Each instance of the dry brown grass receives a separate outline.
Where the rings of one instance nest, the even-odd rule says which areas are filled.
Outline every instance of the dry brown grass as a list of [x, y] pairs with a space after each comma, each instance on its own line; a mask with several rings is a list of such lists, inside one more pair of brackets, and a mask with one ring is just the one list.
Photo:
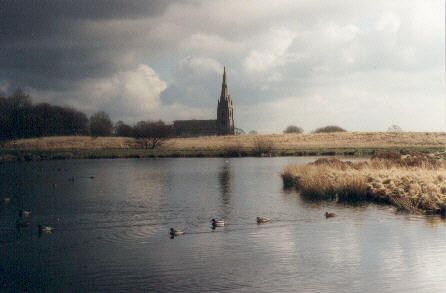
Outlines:
[[254, 146], [256, 140], [260, 138], [268, 140], [272, 142], [275, 148], [289, 149], [301, 147], [371, 147], [394, 146], [437, 146], [446, 144], [446, 133], [407, 132], [396, 133], [382, 132], [339, 132], [337, 133], [320, 133], [298, 134], [281, 134], [259, 135], [231, 136], [216, 136], [188, 138], [179, 138], [171, 139], [166, 142], [166, 146], [173, 148], [221, 148], [238, 143], [243, 147], [248, 148]]
[[[337, 133], [284, 134], [256, 135], [232, 136], [217, 136], [182, 138], [174, 138], [166, 140], [163, 147], [168, 149], [179, 150], [207, 149], [212, 150], [218, 149], [222, 150], [230, 148], [255, 149], [257, 141], [267, 141], [276, 149], [310, 148], [363, 147], [420, 146], [441, 146], [446, 144], [446, 133], [404, 132], [395, 133], [389, 132], [339, 132]], [[100, 137], [94, 138], [87, 136], [66, 136], [64, 137], [48, 137], [16, 140], [17, 148], [24, 149], [40, 149], [44, 150], [61, 149], [100, 149], [141, 148], [135, 139], [124, 137]]]
[[[140, 144], [135, 138], [119, 137], [101, 137], [79, 136], [57, 136], [55, 137], [45, 137], [25, 139], [20, 139], [16, 141], [16, 147], [19, 149], [26, 149], [30, 150], [34, 149], [43, 150], [68, 149], [66, 150], [77, 149], [126, 149], [141, 148]], [[12, 143], [10, 143], [5, 147], [13, 147]]]
[[295, 186], [303, 196], [312, 199], [320, 199], [344, 201], [354, 201], [367, 200], [392, 204], [402, 210], [433, 214], [444, 214], [446, 207], [446, 162], [423, 156], [409, 156], [401, 159], [374, 158], [368, 161], [344, 162], [337, 159], [321, 159], [306, 165], [290, 165], [283, 170], [282, 175], [285, 186]]

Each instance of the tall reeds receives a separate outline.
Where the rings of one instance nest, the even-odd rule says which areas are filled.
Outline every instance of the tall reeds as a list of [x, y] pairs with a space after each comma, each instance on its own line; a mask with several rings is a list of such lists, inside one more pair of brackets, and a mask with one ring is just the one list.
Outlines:
[[306, 198], [312, 199], [346, 201], [350, 202], [366, 200], [391, 204], [402, 210], [434, 214], [444, 214], [446, 209], [446, 165], [445, 161], [421, 155], [400, 158], [376, 156], [370, 160], [353, 162], [334, 159], [320, 159], [305, 165], [289, 165], [282, 171], [282, 179], [286, 188], [294, 187]]

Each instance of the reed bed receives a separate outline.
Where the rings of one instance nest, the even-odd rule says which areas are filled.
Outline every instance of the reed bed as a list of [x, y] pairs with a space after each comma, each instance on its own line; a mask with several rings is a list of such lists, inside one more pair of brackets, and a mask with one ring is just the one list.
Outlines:
[[295, 187], [304, 198], [320, 200], [333, 200], [350, 202], [361, 201], [371, 201], [391, 204], [398, 209], [415, 213], [436, 214], [445, 215], [446, 207], [446, 164], [444, 160], [438, 160], [424, 155], [417, 155], [400, 158], [394, 157], [376, 157], [366, 161], [351, 162], [334, 159], [319, 159], [315, 162], [304, 165], [295, 164], [287, 166], [281, 173], [285, 187]]

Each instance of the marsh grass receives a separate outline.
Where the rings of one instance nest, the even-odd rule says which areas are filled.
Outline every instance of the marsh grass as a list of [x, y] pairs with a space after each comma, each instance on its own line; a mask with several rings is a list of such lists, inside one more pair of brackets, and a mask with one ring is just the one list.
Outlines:
[[439, 214], [444, 214], [446, 209], [446, 163], [442, 160], [437, 160], [428, 156], [420, 155], [402, 157], [384, 158], [378, 156], [366, 161], [351, 162], [334, 159], [320, 159], [305, 165], [290, 165], [283, 170], [282, 177], [285, 187], [295, 186], [302, 196], [308, 199], [325, 200], [334, 200], [347, 202], [366, 201], [382, 202], [394, 205], [397, 209], [416, 213]]
[[243, 156], [246, 154], [243, 150], [243, 146], [240, 140], [236, 140], [233, 144], [226, 145], [223, 147], [223, 151], [222, 155], [224, 156], [233, 157], [238, 157]]
[[271, 154], [274, 146], [274, 143], [272, 139], [265, 137], [259, 136], [255, 138], [254, 139], [254, 151], [257, 156], [259, 156]]

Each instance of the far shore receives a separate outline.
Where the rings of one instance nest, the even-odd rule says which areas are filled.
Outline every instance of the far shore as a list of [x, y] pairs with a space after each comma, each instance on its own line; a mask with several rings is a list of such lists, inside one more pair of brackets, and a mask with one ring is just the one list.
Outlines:
[[4, 143], [0, 149], [0, 162], [15, 161], [78, 159], [125, 158], [182, 157], [236, 157], [261, 156], [369, 156], [379, 152], [398, 152], [402, 154], [413, 153], [433, 153], [442, 156], [445, 150], [446, 140], [446, 133], [416, 132], [341, 132], [337, 133], [249, 135], [233, 136], [217, 136], [182, 138], [171, 138], [164, 141], [162, 145], [154, 149], [143, 149], [137, 139], [125, 137], [99, 137], [77, 136], [49, 137], [21, 139]]

